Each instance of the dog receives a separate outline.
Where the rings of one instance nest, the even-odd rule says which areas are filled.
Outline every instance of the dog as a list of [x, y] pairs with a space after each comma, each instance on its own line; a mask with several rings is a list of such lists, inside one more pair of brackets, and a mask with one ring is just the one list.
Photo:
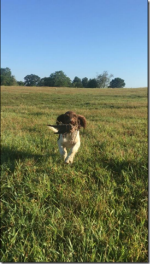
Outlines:
[[[71, 111], [68, 111], [64, 114], [62, 114], [57, 117], [56, 124], [59, 126], [48, 126], [53, 132], [58, 133], [59, 133], [58, 143], [59, 150], [60, 154], [63, 158], [66, 164], [73, 163], [73, 162], [75, 155], [78, 151], [80, 146], [80, 136], [79, 131], [81, 127], [86, 128], [86, 119], [85, 117], [81, 115], [77, 115], [75, 112]], [[58, 127], [62, 125], [62, 128], [64, 124], [65, 125], [66, 123], [66, 128], [69, 124], [71, 128], [69, 132], [68, 131], [63, 133], [59, 132], [59, 128]], [[70, 150], [69, 154], [67, 153], [67, 149], [71, 149]], [[60, 129], [61, 132], [63, 130], [61, 129]]]

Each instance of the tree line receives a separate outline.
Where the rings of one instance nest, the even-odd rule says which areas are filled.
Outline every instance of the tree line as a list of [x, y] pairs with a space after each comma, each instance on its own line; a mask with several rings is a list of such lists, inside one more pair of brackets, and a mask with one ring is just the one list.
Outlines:
[[1, 85], [10, 86], [14, 85], [25, 86], [39, 86], [60, 87], [65, 87], [86, 88], [107, 88], [105, 87], [112, 88], [122, 88], [126, 85], [125, 84], [124, 80], [118, 77], [113, 79], [112, 80], [113, 75], [111, 74], [109, 75], [107, 71], [105, 71], [101, 74], [97, 74], [96, 78], [90, 79], [86, 77], [82, 78], [82, 79], [76, 76], [74, 77], [73, 81], [68, 77], [66, 75], [63, 71], [57, 71], [53, 73], [48, 77], [41, 78], [37, 75], [33, 74], [26, 75], [24, 78], [24, 82], [22, 81], [17, 81], [13, 75], [12, 76], [11, 70], [7, 67], [5, 68], [1, 68], [0, 71], [0, 79]]

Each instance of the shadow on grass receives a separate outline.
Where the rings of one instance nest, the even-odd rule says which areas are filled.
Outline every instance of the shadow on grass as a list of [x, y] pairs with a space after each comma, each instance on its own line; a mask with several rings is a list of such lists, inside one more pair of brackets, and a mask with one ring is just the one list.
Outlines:
[[14, 172], [15, 168], [16, 161], [17, 161], [21, 160], [22, 162], [26, 160], [27, 159], [31, 159], [35, 161], [36, 162], [40, 162], [42, 158], [47, 157], [48, 159], [50, 155], [53, 156], [56, 156], [56, 154], [52, 153], [52, 155], [51, 154], [47, 154], [43, 155], [37, 154], [27, 151], [23, 151], [8, 147], [4, 146], [6, 147], [2, 147], [1, 152], [1, 165], [3, 166], [5, 163], [5, 166], [11, 170], [11, 172]]
[[122, 183], [122, 178], [121, 176], [123, 171], [126, 172], [128, 172], [133, 175], [136, 175], [137, 179], [139, 176], [141, 180], [142, 177], [144, 181], [145, 180], [145, 176], [148, 176], [147, 169], [148, 171], [148, 163], [143, 161], [136, 161], [126, 160], [128, 161], [123, 160], [119, 160], [111, 158], [109, 159], [104, 157], [102, 158], [101, 159], [101, 164], [102, 162], [104, 169], [105, 167], [108, 171], [112, 171], [111, 172], [114, 177], [114, 178], [117, 182], [118, 183]]
[[93, 154], [95, 157], [94, 163], [99, 163], [100, 167], [103, 168], [110, 173], [111, 173], [111, 178], [115, 180], [117, 184], [121, 184], [123, 182], [124, 174], [125, 173], [130, 174], [128, 175], [133, 175], [132, 180], [137, 179], [142, 179], [144, 182], [147, 181], [148, 177], [148, 159], [145, 157], [140, 157], [142, 158], [138, 160], [134, 159], [136, 160], [125, 159], [127, 160], [110, 157], [107, 156], [107, 153], [105, 153], [105, 146], [106, 142], [94, 145], [94, 150]]

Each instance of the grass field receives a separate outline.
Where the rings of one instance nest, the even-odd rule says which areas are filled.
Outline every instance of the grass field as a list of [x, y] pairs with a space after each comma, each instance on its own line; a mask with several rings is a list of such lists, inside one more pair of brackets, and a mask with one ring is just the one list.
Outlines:
[[[24, 87], [1, 87], [1, 132], [2, 136], [1, 181], [1, 254], [0, 261], [5, 262], [148, 262], [148, 153], [147, 130], [147, 88], [131, 89], [91, 89]], [[68, 110], [72, 110], [86, 117], [87, 121], [87, 127], [85, 131], [81, 130], [81, 146], [75, 158], [73, 165], [65, 165], [60, 158], [57, 145], [57, 136], [47, 128], [47, 124], [55, 124], [56, 117]]]

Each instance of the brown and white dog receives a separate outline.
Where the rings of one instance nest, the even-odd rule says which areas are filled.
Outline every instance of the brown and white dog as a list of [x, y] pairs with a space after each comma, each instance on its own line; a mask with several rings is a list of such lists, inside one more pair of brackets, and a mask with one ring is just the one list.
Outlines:
[[[57, 117], [56, 124], [71, 124], [73, 128], [71, 132], [67, 133], [60, 134], [58, 139], [58, 143], [59, 151], [65, 162], [66, 163], [73, 163], [73, 161], [74, 157], [78, 150], [80, 146], [80, 139], [79, 130], [82, 126], [85, 130], [86, 125], [86, 121], [85, 117], [81, 115], [77, 115], [75, 112], [71, 111], [67, 111], [65, 114], [61, 114], [61, 115]], [[58, 131], [59, 130], [53, 127], [54, 126], [49, 126], [49, 127], [53, 132], [57, 133]], [[69, 147], [70, 151], [68, 155], [67, 153], [67, 150]]]

